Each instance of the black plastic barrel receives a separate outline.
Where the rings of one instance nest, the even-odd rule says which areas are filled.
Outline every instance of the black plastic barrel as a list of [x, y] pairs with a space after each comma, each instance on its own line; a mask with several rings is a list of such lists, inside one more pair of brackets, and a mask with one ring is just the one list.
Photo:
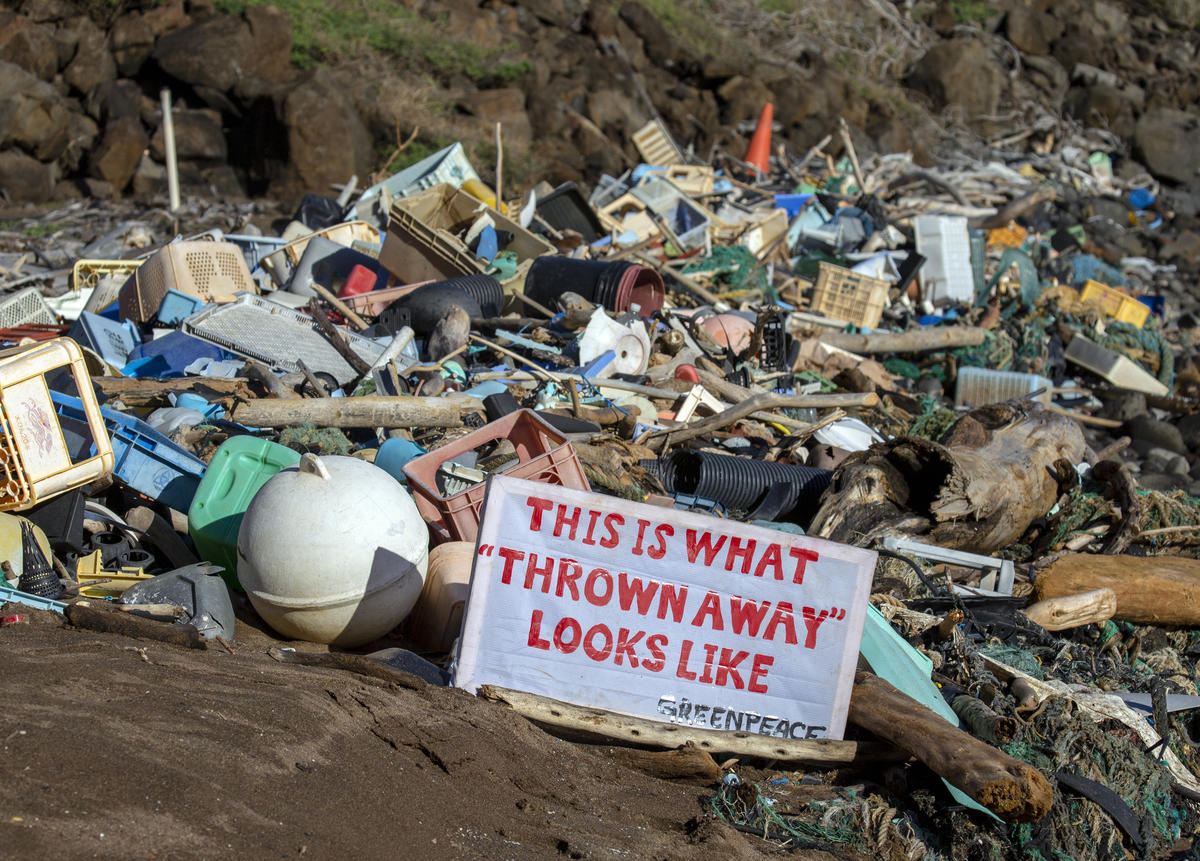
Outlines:
[[500, 315], [504, 301], [504, 294], [503, 287], [497, 279], [489, 275], [483, 274], [472, 274], [452, 278], [426, 286], [433, 287], [440, 285], [453, 285], [463, 290], [477, 302], [484, 317], [495, 317]]
[[429, 333], [453, 306], [460, 306], [473, 318], [483, 317], [481, 305], [469, 291], [449, 280], [425, 285], [393, 302], [379, 314], [378, 324], [387, 333], [394, 334], [404, 325], [410, 325], [415, 332], [422, 335]]
[[660, 478], [668, 491], [688, 494], [718, 502], [726, 507], [752, 513], [772, 489], [779, 485], [786, 487], [786, 494], [772, 506], [782, 516], [813, 503], [828, 486], [833, 472], [805, 466], [762, 461], [747, 457], [686, 450], [675, 451], [662, 465]]
[[546, 306], [553, 307], [557, 298], [565, 292], [574, 292], [590, 302], [616, 312], [628, 311], [631, 303], [638, 304], [640, 316], [647, 317], [662, 306], [666, 293], [661, 277], [655, 270], [625, 261], [594, 261], [555, 256], [543, 256], [534, 260], [525, 281], [525, 295]]

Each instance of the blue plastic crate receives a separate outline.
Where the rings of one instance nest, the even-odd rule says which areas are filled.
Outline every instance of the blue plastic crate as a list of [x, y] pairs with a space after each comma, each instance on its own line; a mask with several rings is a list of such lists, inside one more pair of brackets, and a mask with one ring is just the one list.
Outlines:
[[[114, 476], [131, 488], [178, 511], [187, 512], [206, 469], [206, 464], [142, 421], [106, 407], [100, 407], [110, 437], [115, 458]], [[51, 394], [67, 446], [75, 457], [88, 455], [92, 446], [90, 435], [86, 434], [86, 417], [80, 400], [53, 390]]]

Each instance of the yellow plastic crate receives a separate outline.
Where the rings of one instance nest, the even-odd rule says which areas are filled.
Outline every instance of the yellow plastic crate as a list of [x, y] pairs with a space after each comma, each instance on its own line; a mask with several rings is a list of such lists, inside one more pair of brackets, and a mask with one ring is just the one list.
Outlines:
[[987, 246], [1020, 248], [1025, 241], [1028, 235], [1027, 231], [1014, 222], [1010, 222], [1007, 226], [990, 230], [987, 235]]
[[136, 271], [143, 261], [139, 260], [124, 260], [80, 259], [74, 264], [70, 281], [70, 288], [75, 292], [88, 287], [97, 287], [101, 279], [106, 276], [114, 276], [120, 278], [122, 282], [129, 275]]
[[1106, 315], [1119, 321], [1142, 327], [1150, 313], [1150, 308], [1125, 293], [1090, 279], [1084, 283], [1080, 298], [1085, 302], [1095, 301]]
[[[0, 351], [0, 510], [23, 510], [56, 495], [110, 476], [114, 467], [114, 456], [109, 438], [79, 346], [69, 338], [58, 338], [35, 345]], [[46, 380], [46, 374], [66, 368], [72, 374], [81, 398], [91, 439], [85, 449], [72, 451], [65, 439]]]
[[888, 299], [889, 282], [823, 262], [819, 266], [819, 273], [813, 291], [811, 309], [833, 319], [848, 322], [860, 327], [877, 328]]

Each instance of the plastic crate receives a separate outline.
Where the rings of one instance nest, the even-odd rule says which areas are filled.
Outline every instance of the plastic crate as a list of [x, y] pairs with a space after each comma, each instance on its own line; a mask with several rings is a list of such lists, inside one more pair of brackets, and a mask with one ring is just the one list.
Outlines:
[[917, 216], [914, 221], [916, 251], [927, 259], [919, 274], [924, 296], [935, 305], [973, 303], [975, 280], [966, 218], [958, 216]]
[[[187, 512], [206, 469], [206, 464], [142, 421], [109, 408], [101, 407], [100, 412], [112, 446], [110, 456], [115, 458], [111, 473], [129, 487], [177, 511]], [[85, 411], [80, 399], [57, 392], [50, 392], [65, 437], [72, 448], [80, 453], [94, 443], [80, 432], [85, 418]]]
[[1081, 291], [1081, 299], [1085, 302], [1097, 302], [1104, 313], [1118, 321], [1142, 327], [1150, 315], [1150, 308], [1129, 295], [1098, 282], [1090, 279], [1085, 282]]
[[117, 278], [121, 284], [139, 268], [143, 261], [139, 260], [80, 259], [73, 264], [70, 286], [73, 291], [77, 292], [82, 289], [98, 287], [102, 279], [109, 277]]
[[474, 541], [478, 530], [481, 510], [486, 493], [486, 484], [482, 483], [448, 496], [443, 496], [436, 487], [437, 469], [445, 462], [494, 440], [507, 439], [514, 445], [519, 463], [504, 471], [505, 475], [585, 490], [591, 490], [581, 463], [568, 439], [529, 409], [516, 411], [406, 464], [403, 469], [419, 511], [428, 523], [444, 528], [452, 540]]
[[387, 233], [378, 261], [393, 277], [405, 284], [443, 280], [462, 275], [480, 274], [487, 266], [464, 249], [461, 244], [444, 232], [435, 230], [425, 225], [416, 217], [393, 204]]
[[378, 242], [381, 238], [378, 229], [364, 221], [347, 221], [303, 236], [292, 241], [261, 259], [260, 265], [280, 288], [290, 279], [293, 270], [300, 261], [309, 243], [313, 238], [320, 237], [349, 248], [356, 241]]
[[655, 118], [632, 134], [631, 139], [635, 147], [646, 163], [661, 166], [682, 164], [685, 160], [683, 154], [662, 122]]
[[955, 396], [955, 406], [977, 407], [1023, 397], [1035, 391], [1043, 390], [1032, 399], [1049, 406], [1051, 399], [1052, 382], [1047, 378], [1034, 374], [960, 366], [957, 374]]
[[34, 286], [19, 291], [0, 301], [0, 328], [10, 328], [27, 324], [40, 324], [53, 325], [57, 323], [56, 315], [46, 302], [40, 290]]
[[[516, 221], [488, 206], [466, 192], [448, 184], [441, 184], [420, 193], [395, 201], [391, 211], [392, 222], [389, 227], [389, 240], [394, 236], [392, 228], [396, 226], [397, 215], [408, 216], [427, 230], [445, 239], [472, 262], [472, 271], [460, 274], [471, 274], [484, 271], [488, 266], [485, 262], [476, 260], [459, 238], [484, 213], [490, 217], [497, 231], [509, 233], [513, 238], [503, 250], [515, 252], [518, 262], [516, 274], [501, 283], [522, 285], [533, 260], [540, 256], [557, 254], [557, 248], [524, 228]], [[383, 251], [379, 261], [391, 271]]]
[[380, 289], [376, 289], [365, 293], [343, 297], [342, 301], [357, 313], [377, 316], [393, 302], [431, 281], [425, 281]]
[[253, 270], [263, 258], [287, 244], [287, 240], [278, 237], [232, 234], [224, 234], [224, 240], [235, 244], [241, 248], [249, 268]]
[[[588, 199], [588, 203], [593, 209], [598, 211], [628, 192], [629, 184], [623, 179], [615, 178], [607, 174], [601, 174]], [[623, 177], [629, 176], [627, 172]]]
[[821, 261], [812, 296], [811, 309], [831, 318], [867, 328], [877, 327], [888, 301], [889, 282]]
[[120, 316], [139, 324], [154, 320], [168, 289], [199, 297], [206, 302], [231, 301], [237, 292], [257, 292], [257, 286], [252, 278], [241, 250], [233, 243], [210, 241], [171, 242], [157, 251], [128, 279], [119, 292]]
[[469, 161], [461, 143], [455, 143], [381, 182], [366, 189], [345, 216], [349, 219], [374, 217], [377, 200], [385, 201], [379, 215], [383, 214], [390, 206], [389, 197], [393, 199], [407, 196], [443, 183], [459, 187], [469, 179], [481, 180]]
[[[0, 351], [0, 510], [24, 510], [61, 493], [105, 478], [113, 471], [114, 455], [79, 345], [69, 339], [59, 338], [33, 346]], [[80, 401], [76, 433], [88, 443], [86, 452], [71, 448], [63, 429], [55, 421], [55, 404], [45, 375], [66, 369], [85, 399]]]
[[713, 221], [708, 212], [690, 199], [687, 195], [668, 180], [657, 176], [653, 176], [631, 190], [631, 194], [643, 202], [656, 214], [666, 221], [678, 238], [684, 250], [702, 248], [709, 249], [709, 228]]
[[[357, 378], [358, 374], [319, 331], [317, 323], [307, 314], [257, 296], [241, 294], [234, 303], [207, 307], [183, 321], [181, 331], [241, 356], [256, 359], [272, 366], [290, 371], [300, 371], [298, 361], [302, 361], [314, 372], [324, 371], [332, 374], [341, 385]], [[345, 330], [339, 330], [350, 346], [369, 366], [377, 360], [385, 347], [372, 340]]]
[[702, 165], [672, 164], [667, 166], [653, 165], [643, 165], [635, 173], [635, 177], [650, 175], [661, 177], [668, 180], [677, 188], [691, 196], [702, 196], [714, 194], [714, 169], [710, 166]]
[[1010, 222], [1008, 226], [992, 229], [987, 232], [987, 247], [1016, 248], [1021, 248], [1028, 236], [1028, 232], [1023, 228], [1014, 222]]

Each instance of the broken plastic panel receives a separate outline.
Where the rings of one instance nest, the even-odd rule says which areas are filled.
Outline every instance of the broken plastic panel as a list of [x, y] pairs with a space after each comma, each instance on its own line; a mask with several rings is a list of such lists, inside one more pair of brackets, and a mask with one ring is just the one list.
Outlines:
[[204, 638], [213, 639], [217, 637], [233, 639], [235, 627], [235, 616], [230, 594], [219, 574], [224, 569], [207, 562], [201, 562], [156, 576], [147, 581], [132, 585], [121, 594], [119, 602], [127, 605], [150, 604], [166, 604], [182, 607], [187, 615], [178, 624], [192, 625]]
[[1132, 360], [1111, 350], [1105, 348], [1077, 334], [1071, 341], [1065, 352], [1066, 359], [1090, 371], [1115, 386], [1154, 395], [1165, 396], [1170, 395], [1170, 389]]
[[986, 556], [924, 544], [904, 537], [888, 536], [881, 539], [882, 546], [895, 552], [916, 556], [933, 561], [946, 563], [988, 572], [981, 580], [979, 588], [957, 585], [953, 587], [956, 594], [986, 596], [1011, 596], [1015, 577], [1015, 568], [1011, 560], [1001, 560]]

